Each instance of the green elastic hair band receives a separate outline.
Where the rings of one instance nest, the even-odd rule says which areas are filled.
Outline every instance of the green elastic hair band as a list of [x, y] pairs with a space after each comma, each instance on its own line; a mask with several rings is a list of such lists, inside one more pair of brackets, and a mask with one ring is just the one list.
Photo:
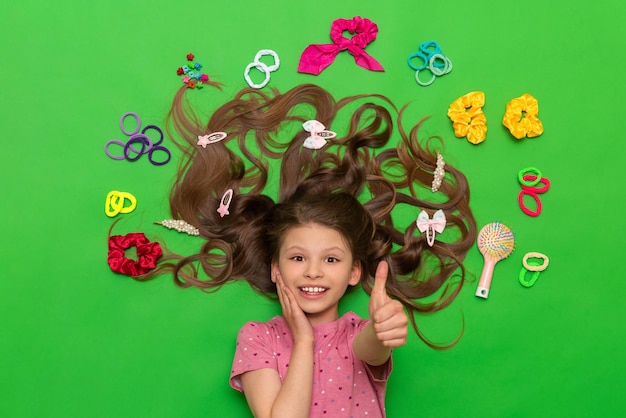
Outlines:
[[[519, 183], [525, 186], [531, 187], [537, 185], [540, 181], [542, 177], [540, 170], [534, 167], [528, 167], [523, 169], [518, 172], [518, 179]], [[524, 176], [528, 174], [532, 174], [537, 175], [535, 179], [530, 181], [524, 180]]]

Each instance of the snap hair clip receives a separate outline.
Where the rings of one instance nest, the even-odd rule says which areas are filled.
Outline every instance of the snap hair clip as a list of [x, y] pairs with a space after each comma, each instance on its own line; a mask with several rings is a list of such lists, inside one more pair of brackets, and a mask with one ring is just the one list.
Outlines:
[[446, 218], [444, 212], [440, 209], [433, 214], [433, 218], [429, 219], [428, 213], [426, 211], [422, 210], [418, 216], [416, 223], [417, 227], [421, 233], [426, 233], [427, 242], [429, 246], [433, 246], [435, 239], [436, 233], [442, 233], [445, 228], [446, 224]]
[[309, 149], [320, 149], [326, 144], [328, 139], [336, 137], [336, 133], [332, 131], [327, 130], [323, 124], [316, 120], [309, 120], [303, 123], [303, 127], [305, 131], [310, 132], [310, 136], [306, 138], [302, 146]]
[[229, 215], [229, 208], [232, 201], [233, 195], [233, 191], [232, 189], [228, 189], [223, 195], [221, 199], [219, 209], [218, 207], [217, 211], [220, 215], [220, 217], [225, 217], [223, 216]]
[[219, 142], [223, 140], [228, 136], [225, 132], [216, 132], [206, 135], [198, 136], [197, 139], [198, 137], [197, 145], [202, 146], [204, 149], [208, 145]]

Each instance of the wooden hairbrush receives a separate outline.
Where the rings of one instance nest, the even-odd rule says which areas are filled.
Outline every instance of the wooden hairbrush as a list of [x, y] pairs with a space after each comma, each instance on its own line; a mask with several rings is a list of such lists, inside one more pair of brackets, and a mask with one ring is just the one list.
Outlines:
[[486, 299], [488, 296], [494, 268], [497, 262], [509, 256], [513, 250], [514, 246], [514, 237], [512, 231], [504, 224], [498, 222], [494, 222], [485, 225], [479, 232], [477, 240], [477, 245], [484, 258], [484, 265], [475, 295]]

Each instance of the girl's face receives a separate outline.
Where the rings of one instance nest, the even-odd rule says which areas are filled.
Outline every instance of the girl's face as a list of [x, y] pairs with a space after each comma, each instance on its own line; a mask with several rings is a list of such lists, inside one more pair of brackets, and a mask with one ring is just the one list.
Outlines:
[[333, 229], [315, 223], [291, 228], [286, 232], [279, 250], [278, 260], [272, 264], [272, 281], [276, 282], [275, 275], [277, 269], [280, 273], [285, 285], [294, 294], [299, 306], [307, 316], [313, 326], [331, 322], [338, 319], [338, 305], [339, 301], [345, 293], [349, 285], [353, 286], [359, 283], [361, 274], [360, 263], [354, 263], [351, 251], [340, 233]]

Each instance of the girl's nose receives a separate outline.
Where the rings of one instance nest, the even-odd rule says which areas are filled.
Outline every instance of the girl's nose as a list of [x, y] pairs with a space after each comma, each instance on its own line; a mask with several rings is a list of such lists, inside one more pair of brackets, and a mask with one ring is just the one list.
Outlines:
[[322, 277], [323, 273], [321, 267], [318, 262], [310, 261], [311, 262], [307, 263], [307, 267], [305, 272], [305, 276], [310, 279], [317, 279], [321, 277]]

